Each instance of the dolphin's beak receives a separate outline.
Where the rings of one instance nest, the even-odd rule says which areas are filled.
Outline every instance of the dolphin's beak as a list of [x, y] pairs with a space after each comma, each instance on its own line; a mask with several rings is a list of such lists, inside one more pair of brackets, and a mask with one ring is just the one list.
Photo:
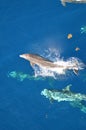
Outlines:
[[19, 57], [26, 59], [26, 55], [22, 54], [23, 55], [19, 55]]

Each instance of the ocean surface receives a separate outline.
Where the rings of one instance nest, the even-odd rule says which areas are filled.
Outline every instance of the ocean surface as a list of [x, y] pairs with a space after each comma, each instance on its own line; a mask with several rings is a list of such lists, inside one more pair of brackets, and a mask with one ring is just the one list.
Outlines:
[[[66, 8], [62, 5], [60, 0], [13, 0], [15, 1], [9, 0], [0, 0], [0, 130], [86, 130], [86, 113], [80, 110], [79, 108], [71, 106], [69, 102], [59, 102], [55, 101], [51, 102], [48, 99], [41, 95], [41, 91], [46, 88], [47, 89], [61, 90], [68, 85], [72, 84], [70, 90], [76, 93], [86, 94], [86, 69], [80, 70], [76, 76], [72, 71], [67, 74], [62, 75], [58, 74], [56, 79], [54, 76], [49, 77], [48, 75], [46, 76], [43, 75], [38, 77], [33, 78], [35, 73], [29, 62], [19, 57], [20, 54], [27, 53], [39, 54], [40, 55], [46, 57], [55, 61], [55, 58], [60, 58], [64, 60], [68, 59], [72, 57], [78, 57], [82, 63], [86, 64], [86, 4], [73, 4], [67, 3]], [[30, 78], [21, 79], [20, 76], [24, 74], [28, 74]], [[16, 72], [16, 76], [10, 75], [11, 72]], [[68, 34], [72, 34], [72, 37], [68, 39]], [[76, 51], [77, 46], [80, 50]], [[81, 28], [85, 29], [81, 32]], [[86, 102], [84, 102], [85, 107], [86, 106]]]

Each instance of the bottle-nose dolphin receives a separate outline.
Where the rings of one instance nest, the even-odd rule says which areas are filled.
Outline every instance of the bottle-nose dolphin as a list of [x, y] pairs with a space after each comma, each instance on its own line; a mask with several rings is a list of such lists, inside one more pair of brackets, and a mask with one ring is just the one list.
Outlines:
[[36, 54], [23, 54], [18, 56], [20, 56], [20, 57], [25, 59], [29, 61], [30, 61], [31, 66], [33, 67], [35, 65], [39, 66], [40, 68], [44, 68], [48, 70], [50, 70], [56, 72], [58, 70], [62, 70], [62, 72], [66, 71], [67, 70], [73, 70], [73, 72], [77, 75], [78, 74], [78, 70], [80, 69], [84, 69], [79, 67], [81, 66], [78, 66], [77, 62], [75, 62], [68, 64], [65, 60], [61, 65], [59, 61], [57, 62], [56, 63], [41, 56]]
[[74, 106], [72, 107], [77, 107], [78, 108], [85, 113], [86, 113], [86, 107], [83, 103], [82, 101], [86, 101], [86, 94], [76, 93], [75, 93], [70, 90], [71, 84], [67, 85], [64, 89], [60, 90], [57, 89], [55, 90], [43, 89], [45, 90], [41, 91], [41, 95], [42, 95], [49, 99], [50, 101], [51, 102], [55, 100], [55, 101], [60, 102], [64, 102], [62, 101], [66, 102], [65, 101], [70, 103], [70, 105]]
[[50, 100], [52, 99], [58, 101], [58, 102], [65, 101], [74, 102], [79, 101], [79, 102], [84, 100], [85, 102], [86, 100], [86, 95], [79, 93], [75, 93], [70, 90], [70, 87], [73, 85], [70, 84], [68, 85], [64, 88], [62, 90], [58, 90], [57, 88], [57, 90], [53, 90], [45, 89], [41, 92], [41, 95], [43, 95]]
[[86, 0], [61, 0], [62, 5], [65, 6], [66, 6], [66, 3], [77, 3], [75, 4], [81, 3], [79, 4], [84, 3], [82, 4], [86, 3]]

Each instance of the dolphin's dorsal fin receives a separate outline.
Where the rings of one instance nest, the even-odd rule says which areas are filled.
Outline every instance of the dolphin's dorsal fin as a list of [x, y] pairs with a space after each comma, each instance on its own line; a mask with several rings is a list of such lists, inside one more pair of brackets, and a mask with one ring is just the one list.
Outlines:
[[64, 89], [61, 89], [65, 92], [68, 92], [66, 91], [70, 92], [70, 87], [73, 85], [71, 84], [67, 85]]

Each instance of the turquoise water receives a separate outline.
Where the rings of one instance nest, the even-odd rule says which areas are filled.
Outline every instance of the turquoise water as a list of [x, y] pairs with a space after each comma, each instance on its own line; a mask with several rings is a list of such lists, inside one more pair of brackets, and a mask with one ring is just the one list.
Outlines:
[[[73, 72], [69, 72], [69, 74], [64, 76], [58, 76], [57, 79], [46, 77], [44, 79], [41, 77], [37, 80], [31, 78], [34, 74], [34, 71], [28, 62], [20, 58], [19, 55], [23, 53], [35, 53], [44, 56], [48, 53], [46, 53], [47, 50], [49, 55], [49, 49], [57, 51], [59, 56], [64, 59], [67, 59], [71, 57], [78, 57], [84, 63], [86, 63], [86, 32], [81, 33], [81, 28], [86, 26], [86, 5], [69, 4], [65, 7], [62, 6], [60, 0], [54, 1], [47, 0], [40, 1], [42, 0], [23, 0], [17, 0], [13, 1], [9, 0], [1, 0], [0, 3], [0, 53], [1, 57], [0, 66], [1, 74], [0, 83], [1, 81], [0, 90], [0, 130], [34, 130], [32, 129], [39, 130], [69, 130], [86, 130], [86, 113], [80, 111], [80, 109], [70, 106], [69, 102], [59, 102], [61, 103], [56, 102], [50, 103], [50, 101], [41, 95], [41, 91], [45, 88], [50, 89], [61, 89], [65, 87], [69, 84], [72, 84], [71, 91], [78, 93], [86, 94], [86, 70], [80, 70], [77, 77]], [[30, 78], [26, 78], [22, 81], [17, 78], [13, 78], [7, 75], [12, 71], [21, 72], [25, 74], [29, 74]], [[71, 33], [73, 38], [69, 39], [68, 40], [67, 35]], [[80, 48], [80, 51], [75, 51], [76, 46]]]

